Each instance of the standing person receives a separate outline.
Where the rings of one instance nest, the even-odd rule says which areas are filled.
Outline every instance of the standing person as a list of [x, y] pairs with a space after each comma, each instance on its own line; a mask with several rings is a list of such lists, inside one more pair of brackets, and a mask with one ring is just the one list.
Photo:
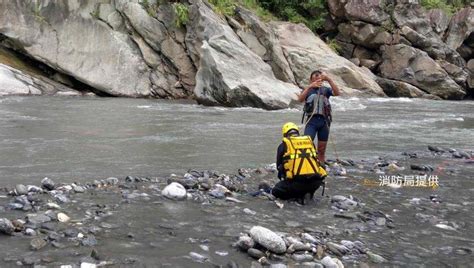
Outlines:
[[272, 188], [272, 194], [276, 197], [284, 200], [291, 199], [296, 199], [301, 200], [304, 205], [305, 195], [309, 194], [311, 200], [315, 191], [322, 185], [324, 185], [324, 180], [327, 175], [325, 171], [320, 165], [317, 158], [317, 153], [312, 140], [309, 136], [300, 136], [298, 127], [295, 123], [288, 122], [282, 126], [282, 133], [283, 139], [277, 150], [277, 157], [276, 161], [278, 172], [278, 178], [281, 180]]
[[[326, 74], [318, 70], [314, 70], [310, 76], [310, 84], [298, 96], [298, 100], [305, 103], [303, 118], [305, 122], [304, 135], [309, 135], [312, 139], [314, 141], [317, 134], [317, 150], [320, 163], [325, 164], [325, 154], [327, 143], [329, 136], [330, 125], [332, 120], [331, 111], [331, 107], [329, 99], [332, 96], [340, 96], [340, 90], [330, 77]], [[330, 87], [323, 86], [324, 80], [329, 83]]]

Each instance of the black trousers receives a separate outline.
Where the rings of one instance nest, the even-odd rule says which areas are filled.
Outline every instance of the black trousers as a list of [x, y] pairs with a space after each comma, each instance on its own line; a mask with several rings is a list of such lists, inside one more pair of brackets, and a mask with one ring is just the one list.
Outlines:
[[280, 199], [286, 200], [291, 199], [302, 199], [308, 192], [312, 197], [315, 192], [323, 183], [323, 179], [318, 175], [311, 176], [313, 177], [302, 178], [286, 179], [279, 182], [274, 186], [272, 190], [272, 194], [276, 197]]

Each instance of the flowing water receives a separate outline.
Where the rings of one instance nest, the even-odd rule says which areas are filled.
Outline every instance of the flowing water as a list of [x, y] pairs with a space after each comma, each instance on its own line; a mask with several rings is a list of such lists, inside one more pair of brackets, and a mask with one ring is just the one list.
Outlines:
[[[258, 168], [274, 162], [282, 123], [289, 121], [299, 122], [302, 118], [299, 109], [272, 111], [248, 108], [203, 107], [199, 105], [151, 100], [112, 98], [8, 97], [0, 99], [0, 186], [11, 187], [18, 183], [38, 183], [45, 176], [60, 182], [86, 182], [111, 176], [122, 178], [128, 175], [156, 177], [165, 177], [172, 173], [181, 174], [192, 168], [202, 170], [214, 170], [234, 174], [239, 167]], [[204, 205], [194, 202], [155, 201], [126, 204], [125, 209], [117, 210], [108, 221], [123, 224], [119, 228], [100, 236], [99, 252], [107, 256], [130, 256], [151, 267], [158, 263], [185, 267], [202, 266], [185, 257], [191, 250], [209, 255], [213, 263], [224, 264], [231, 259], [247, 267], [252, 262], [250, 258], [230, 247], [236, 235], [254, 225], [263, 225], [275, 231], [292, 232], [310, 227], [329, 231], [334, 238], [363, 241], [375, 252], [387, 258], [392, 265], [467, 266], [472, 265], [474, 243], [472, 210], [474, 185], [474, 165], [464, 160], [431, 157], [412, 160], [416, 163], [446, 167], [447, 172], [439, 174], [440, 185], [438, 189], [410, 189], [372, 188], [350, 179], [334, 178], [329, 187], [329, 194], [352, 195], [362, 200], [367, 208], [390, 214], [394, 220], [396, 229], [365, 229], [352, 222], [334, 217], [328, 199], [323, 198], [316, 206], [300, 206], [290, 203], [280, 210], [271, 202], [247, 196], [241, 196], [245, 204], [218, 202], [211, 205]], [[401, 153], [405, 151], [427, 151], [427, 144], [468, 151], [474, 150], [474, 102], [457, 102], [399, 98], [395, 99], [374, 98], [368, 99], [334, 97], [333, 102], [334, 118], [326, 158], [339, 158], [370, 162], [382, 157], [404, 161]], [[16, 252], [28, 251], [28, 243], [14, 238], [0, 237], [0, 251], [7, 257]], [[47, 252], [52, 258], [72, 261], [88, 250], [73, 248], [66, 254], [54, 249]], [[120, 195], [106, 195], [95, 198], [94, 202], [120, 203]], [[444, 222], [457, 226], [455, 232], [436, 228], [435, 223]], [[429, 200], [430, 194], [437, 194], [443, 202], [434, 206]], [[438, 218], [431, 221], [419, 221], [420, 213]], [[257, 215], [247, 215], [241, 211], [246, 207], [256, 211]], [[199, 247], [199, 243], [207, 243], [211, 251], [207, 252]], [[414, 198], [421, 198], [421, 204], [416, 206], [409, 202]], [[132, 240], [126, 238], [128, 231], [136, 234]], [[379, 177], [374, 174], [361, 174], [375, 180]], [[216, 250], [229, 252], [227, 256], [216, 254]], [[342, 259], [347, 264], [355, 264], [350, 259]], [[86, 197], [82, 202], [85, 208], [89, 201]]]

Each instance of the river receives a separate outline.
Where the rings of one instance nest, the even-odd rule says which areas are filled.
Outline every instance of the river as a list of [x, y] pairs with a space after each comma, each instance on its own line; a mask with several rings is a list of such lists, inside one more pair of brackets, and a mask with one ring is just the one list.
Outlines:
[[[123, 178], [128, 175], [148, 177], [166, 177], [173, 173], [182, 174], [189, 169], [212, 170], [234, 174], [239, 167], [258, 168], [274, 162], [282, 124], [288, 121], [300, 122], [301, 116], [300, 109], [271, 111], [249, 108], [206, 107], [195, 104], [143, 99], [78, 97], [6, 97], [0, 99], [0, 187], [11, 187], [18, 183], [37, 184], [45, 176], [59, 182], [87, 182], [112, 176]], [[116, 211], [111, 221], [127, 223], [125, 227], [102, 236], [99, 251], [111, 256], [134, 256], [146, 265], [169, 263], [173, 266], [189, 267], [197, 264], [184, 257], [190, 251], [199, 251], [199, 243], [189, 238], [207, 239], [215, 263], [225, 264], [229, 257], [247, 268], [252, 260], [230, 247], [234, 237], [256, 223], [281, 231], [290, 232], [295, 229], [289, 219], [299, 218], [297, 226], [323, 228], [334, 231], [334, 237], [359, 239], [390, 260], [391, 265], [409, 266], [414, 265], [443, 266], [472, 265], [474, 242], [472, 220], [474, 166], [461, 161], [447, 160], [454, 171], [440, 174], [441, 187], [436, 190], [426, 189], [411, 189], [369, 188], [349, 180], [333, 179], [336, 183], [329, 187], [330, 194], [353, 195], [363, 200], [367, 208], [379, 209], [393, 216], [396, 228], [392, 230], [362, 231], [362, 233], [344, 234], [343, 230], [360, 228], [332, 216], [331, 210], [290, 205], [280, 210], [270, 202], [242, 196], [247, 205], [232, 205], [227, 203], [209, 206], [188, 202], [157, 202], [160, 204], [132, 203], [126, 210]], [[400, 98], [396, 99], [378, 98], [363, 99], [333, 97], [332, 101], [334, 117], [326, 158], [351, 159], [355, 161], [375, 161], [381, 157], [403, 161], [402, 151], [427, 151], [427, 144], [467, 151], [474, 151], [474, 101], [440, 101]], [[416, 213], [434, 214], [438, 219], [456, 223], [459, 228], [451, 233], [433, 226], [435, 222], [419, 222]], [[27, 244], [9, 238], [10, 244], [2, 243], [0, 249], [8, 257], [16, 251], [28, 250]], [[54, 251], [47, 254], [65, 260], [76, 260], [72, 252], [85, 250], [71, 249], [67, 256]], [[434, 191], [444, 202], [434, 208], [428, 198]], [[129, 231], [136, 234], [133, 243], [122, 243], [120, 237], [125, 237]], [[156, 226], [171, 225], [176, 235], [170, 236]], [[420, 160], [435, 166], [445, 160], [434, 157]], [[241, 210], [247, 206], [258, 212], [256, 216], [246, 216]], [[225, 258], [213, 253], [214, 249], [230, 252]], [[420, 207], [412, 206], [410, 202], [414, 198], [422, 198]], [[121, 202], [119, 197], [103, 197], [110, 203]], [[329, 200], [324, 200], [316, 206], [329, 207]]]

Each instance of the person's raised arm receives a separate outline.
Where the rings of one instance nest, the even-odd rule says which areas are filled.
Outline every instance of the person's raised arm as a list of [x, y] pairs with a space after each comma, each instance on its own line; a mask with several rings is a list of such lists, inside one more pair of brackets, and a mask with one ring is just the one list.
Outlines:
[[322, 84], [322, 80], [318, 80], [320, 79], [317, 80], [313, 82], [308, 86], [299, 94], [297, 95], [298, 97], [298, 101], [300, 102], [304, 102], [309, 92], [312, 88], [316, 88], [321, 86]]
[[333, 93], [333, 96], [339, 96], [340, 94], [341, 93], [339, 88], [338, 87], [330, 77], [326, 74], [322, 74], [321, 77], [321, 78], [323, 81], [327, 81], [330, 85], [332, 89]]

